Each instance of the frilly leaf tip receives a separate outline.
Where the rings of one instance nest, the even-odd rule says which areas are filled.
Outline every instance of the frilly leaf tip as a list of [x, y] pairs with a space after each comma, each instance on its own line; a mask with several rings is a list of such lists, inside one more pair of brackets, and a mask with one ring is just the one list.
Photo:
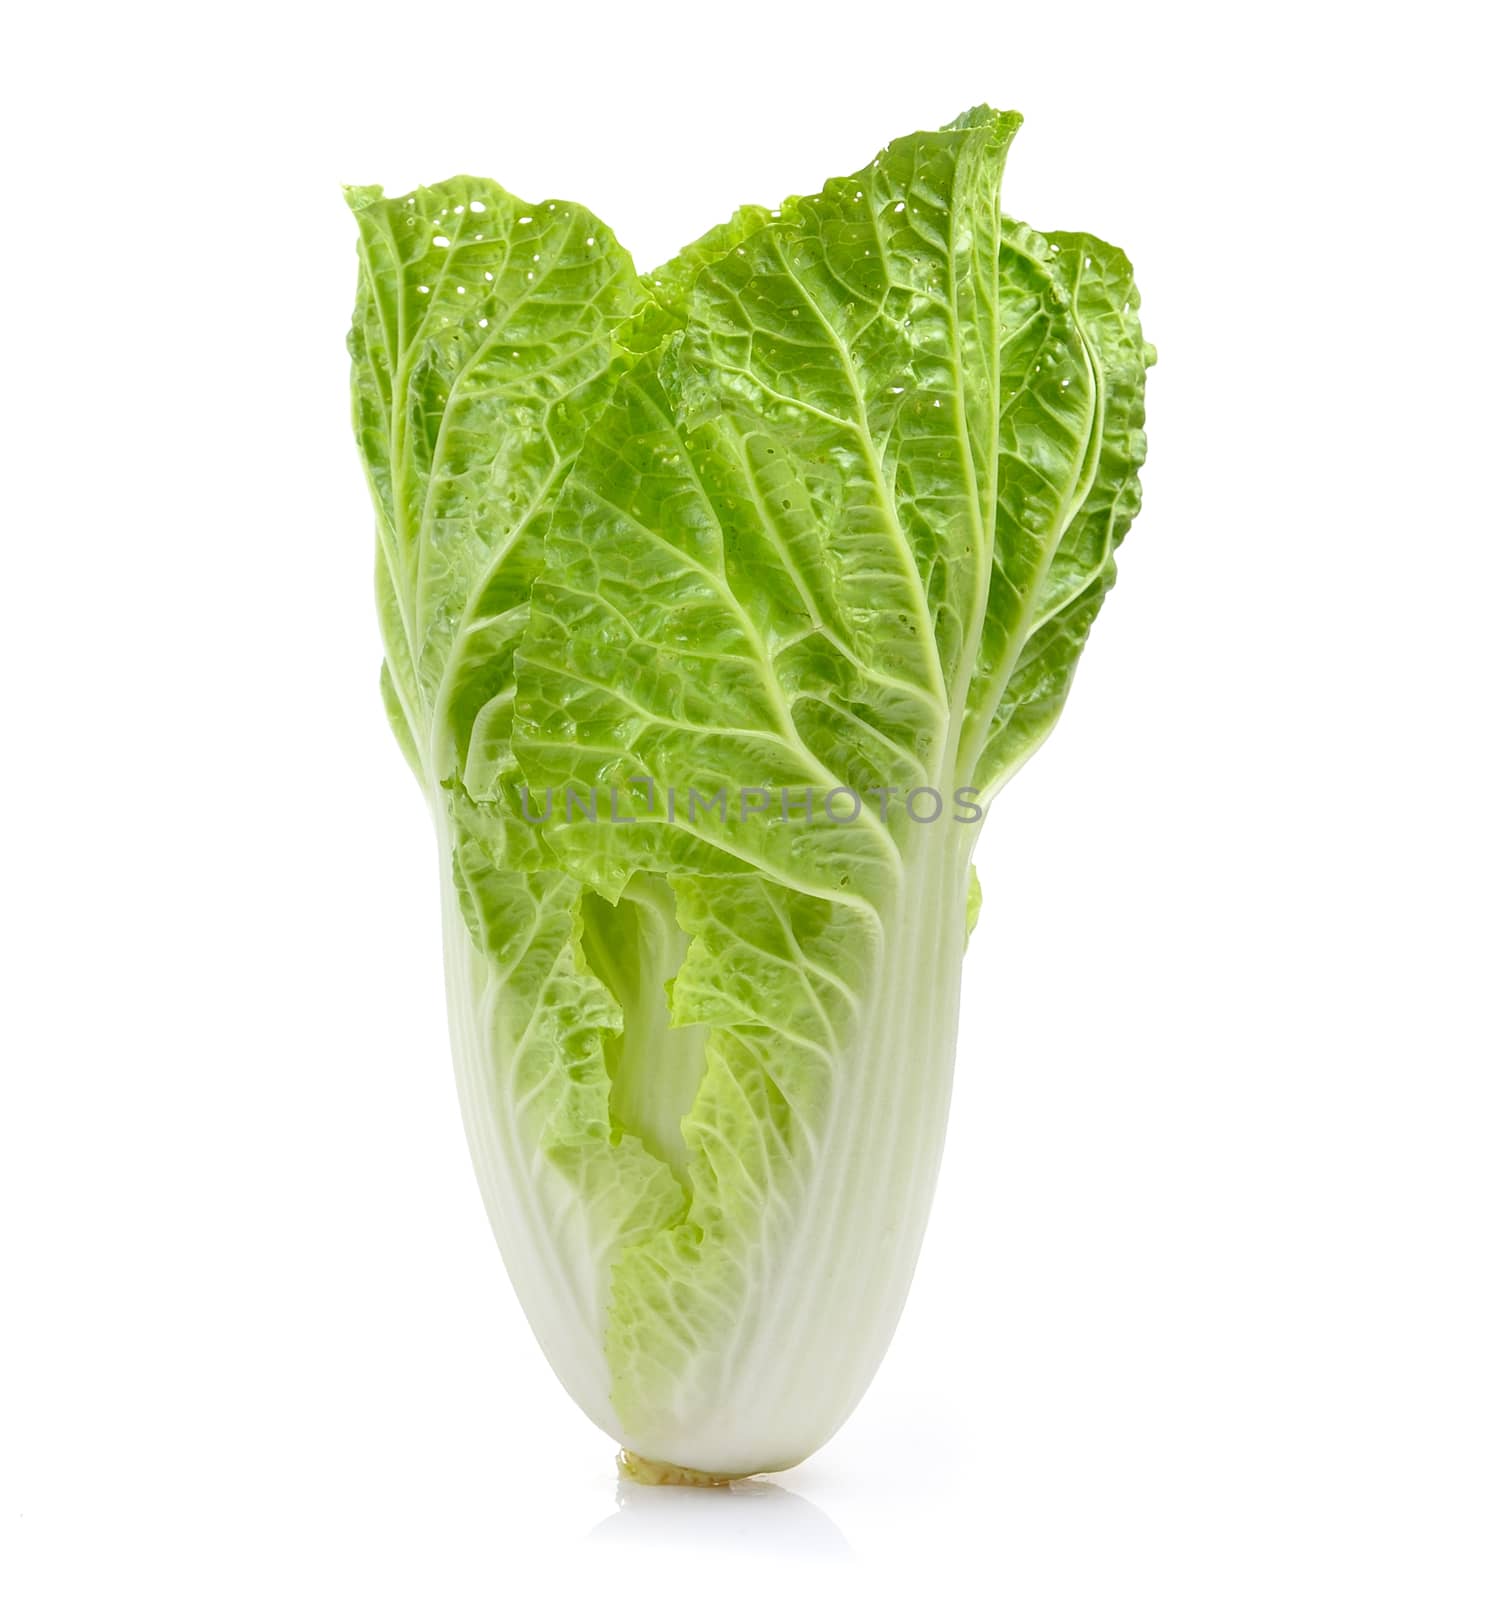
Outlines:
[[968, 109], [947, 125], [948, 130], [953, 131], [981, 128], [1014, 132], [1023, 124], [1022, 114], [1016, 111], [1000, 111], [983, 102]]

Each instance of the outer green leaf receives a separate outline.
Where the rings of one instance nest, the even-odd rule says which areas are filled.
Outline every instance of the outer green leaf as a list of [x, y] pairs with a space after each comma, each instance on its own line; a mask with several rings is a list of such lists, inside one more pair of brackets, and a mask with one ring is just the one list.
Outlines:
[[354, 360], [354, 418], [378, 516], [379, 588], [391, 685], [405, 727], [421, 748], [420, 766], [429, 783], [442, 783], [459, 768], [470, 793], [494, 796], [505, 764], [512, 709], [514, 645], [522, 632], [546, 523], [588, 423], [607, 394], [614, 333], [639, 304], [642, 294], [628, 257], [593, 214], [569, 202], [526, 203], [482, 179], [458, 178], [394, 201], [374, 187], [348, 191], [360, 231], [361, 269], [350, 347]]
[[395, 201], [370, 188], [348, 192], [359, 225], [361, 269], [352, 335], [355, 425], [374, 497], [379, 534], [376, 589], [387, 654], [380, 682], [398, 740], [432, 799], [444, 863], [449, 1007], [464, 1117], [485, 1200], [512, 1276], [547, 1353], [586, 1409], [607, 1427], [612, 1417], [603, 1348], [607, 1264], [627, 1241], [656, 1231], [683, 1212], [683, 1196], [666, 1163], [614, 1127], [608, 1055], [623, 1027], [623, 1008], [587, 965], [585, 896], [579, 883], [556, 870], [537, 833], [516, 819], [508, 789], [515, 647], [523, 629], [545, 529], [584, 433], [610, 388], [617, 333], [642, 302], [630, 260], [595, 216], [568, 202], [529, 204], [482, 180], [459, 178]]
[[[1053, 273], [1094, 375], [1098, 397], [1087, 471], [1057, 527], [1058, 537], [1009, 676], [1001, 680], [997, 707], [974, 762], [973, 779], [989, 794], [1006, 782], [1053, 728], [1067, 696], [1089, 629], [1115, 577], [1114, 553], [1140, 507], [1139, 469], [1146, 455], [1143, 404], [1145, 373], [1156, 353], [1143, 339], [1138, 316], [1139, 299], [1128, 260], [1120, 250], [1086, 234], [1050, 233], [1046, 242]], [[1011, 415], [1040, 407], [1040, 396], [1026, 388], [1006, 402]], [[1015, 478], [1025, 448], [1014, 432], [1013, 471], [1003, 481]]]
[[[963, 705], [982, 660], [999, 491], [998, 182], [1015, 119], [983, 114], [947, 131], [895, 142], [869, 167], [753, 228], [726, 229], [687, 292], [669, 288], [678, 329], [640, 359], [595, 424], [559, 503], [521, 657], [517, 751], [532, 786], [640, 793], [639, 775], [653, 783], [656, 807], [628, 827], [557, 818], [545, 838], [568, 869], [611, 897], [639, 874], [668, 874], [691, 945], [672, 995], [676, 1022], [708, 1028], [705, 1074], [683, 1128], [689, 1210], [679, 1222], [623, 1250], [613, 1274], [607, 1347], [624, 1439], [643, 1454], [722, 1474], [791, 1463], [819, 1443], [855, 1403], [890, 1335], [920, 1238], [942, 1134], [974, 830], [946, 820], [927, 829], [869, 808], [844, 827], [741, 814], [740, 790], [865, 789], [881, 783], [951, 787]], [[720, 810], [691, 806], [690, 789], [733, 796]], [[673, 820], [660, 796], [679, 791]]]

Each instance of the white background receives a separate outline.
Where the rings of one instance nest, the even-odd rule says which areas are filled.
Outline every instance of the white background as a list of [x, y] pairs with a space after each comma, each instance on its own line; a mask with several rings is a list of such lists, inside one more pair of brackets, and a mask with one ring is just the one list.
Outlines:
[[[1447, 6], [837, 5], [510, 7], [431, 0], [422, 5], [53, 8], [11, 21], [5, 85], [4, 884], [5, 960], [0, 1130], [0, 1591], [29, 1596], [516, 1596], [576, 1592], [974, 1593], [1015, 1597], [1486, 1597], [1495, 1589], [1490, 904], [1491, 240], [1484, 54]], [[732, 1494], [617, 1492], [609, 1448], [549, 1376], [502, 1274], [467, 1163], [447, 1061], [430, 827], [379, 708], [370, 514], [347, 426], [344, 348], [356, 259], [340, 182], [406, 187], [466, 169], [592, 205], [649, 266], [748, 199], [774, 203], [983, 98], [1025, 111], [1005, 200], [1033, 224], [1091, 228], [1131, 252], [1155, 345], [1144, 507], [1060, 729], [988, 822], [947, 1163], [918, 1279], [895, 1347], [860, 1411], [822, 1454], [768, 1486]]]

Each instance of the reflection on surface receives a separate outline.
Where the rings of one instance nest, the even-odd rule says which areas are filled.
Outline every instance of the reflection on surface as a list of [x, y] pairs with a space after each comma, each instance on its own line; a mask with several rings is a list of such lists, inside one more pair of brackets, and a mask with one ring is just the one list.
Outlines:
[[794, 1556], [827, 1561], [849, 1560], [852, 1553], [843, 1534], [830, 1517], [805, 1497], [768, 1481], [747, 1479], [719, 1488], [647, 1486], [620, 1479], [617, 1494], [618, 1510], [598, 1524], [589, 1537], [589, 1544], [614, 1543], [708, 1549], [715, 1554]]

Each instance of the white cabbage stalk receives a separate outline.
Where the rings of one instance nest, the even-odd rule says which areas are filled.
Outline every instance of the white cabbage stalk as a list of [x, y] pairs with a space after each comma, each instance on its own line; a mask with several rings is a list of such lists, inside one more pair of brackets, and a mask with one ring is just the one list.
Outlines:
[[506, 1013], [501, 988], [471, 939], [450, 883], [443, 896], [450, 1025], [464, 1125], [490, 1223], [532, 1328], [553, 1369], [591, 1420], [646, 1463], [683, 1464], [715, 1480], [795, 1465], [824, 1443], [849, 1415], [874, 1375], [901, 1314], [926, 1224], [944, 1139], [952, 1083], [968, 898], [961, 850], [911, 872], [868, 987], [872, 999], [836, 1072], [845, 1087], [836, 1094], [799, 1180], [804, 1194], [777, 1218], [767, 1217], [749, 1268], [758, 1280], [743, 1298], [732, 1340], [692, 1345], [671, 1383], [656, 1386], [648, 1410], [625, 1421], [611, 1402], [612, 1377], [605, 1357], [611, 1237], [577, 1201], [562, 1173], [536, 1156], [523, 1128], [522, 1093], [515, 1082], [513, 1033], [525, 1027], [525, 1007]]

